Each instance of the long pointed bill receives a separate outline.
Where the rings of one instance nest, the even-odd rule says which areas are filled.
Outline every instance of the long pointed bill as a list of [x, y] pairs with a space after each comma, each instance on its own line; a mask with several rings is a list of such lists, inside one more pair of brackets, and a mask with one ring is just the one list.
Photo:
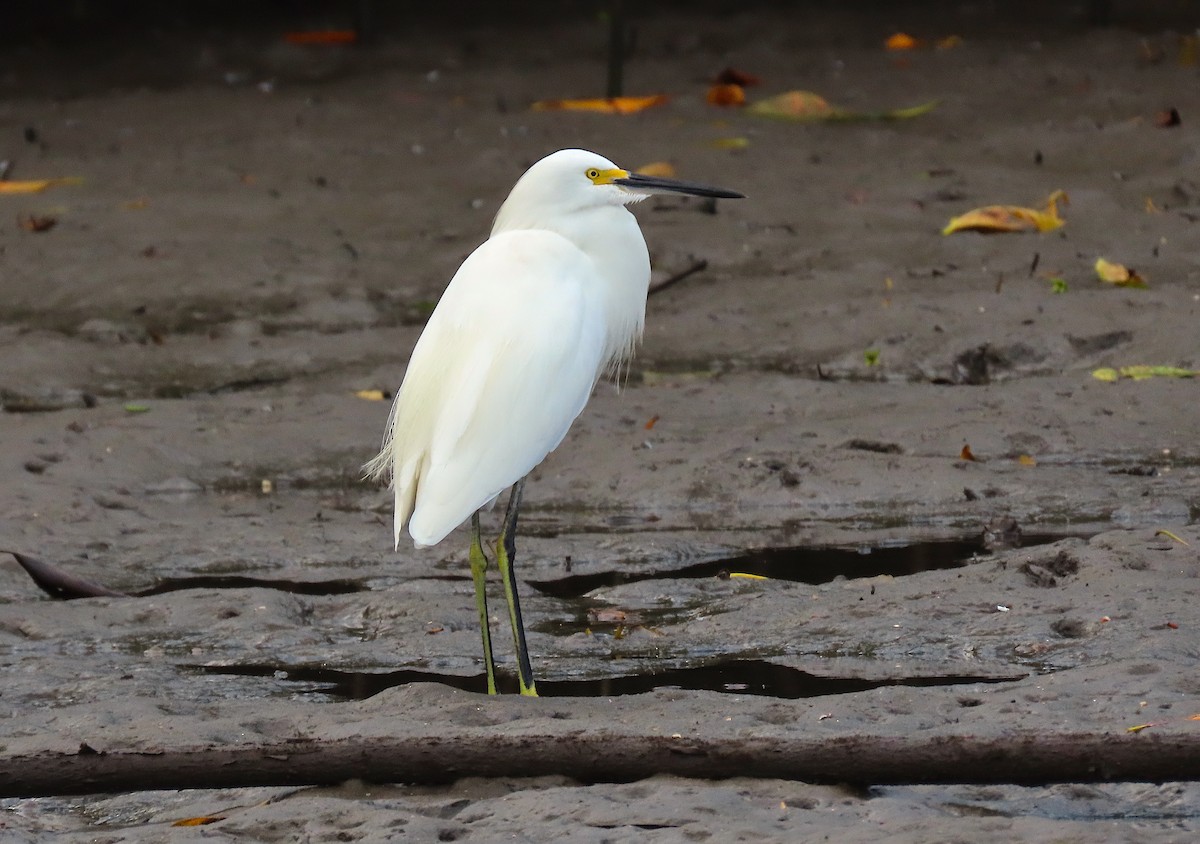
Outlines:
[[612, 183], [623, 187], [635, 193], [649, 194], [662, 193], [676, 193], [703, 197], [724, 198], [744, 198], [743, 194], [725, 189], [684, 181], [631, 173], [626, 176], [613, 179]]

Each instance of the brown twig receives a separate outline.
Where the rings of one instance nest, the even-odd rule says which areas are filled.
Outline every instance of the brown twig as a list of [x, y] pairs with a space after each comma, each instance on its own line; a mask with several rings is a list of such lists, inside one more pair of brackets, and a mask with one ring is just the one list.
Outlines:
[[956, 734], [893, 736], [854, 735], [684, 737], [598, 729], [559, 734], [552, 731], [459, 729], [393, 738], [363, 737], [326, 741], [305, 738], [268, 744], [156, 748], [138, 751], [83, 744], [69, 752], [42, 752], [22, 756], [0, 755], [0, 796], [7, 797], [191, 788], [222, 788], [273, 785], [334, 784], [354, 777], [372, 782], [443, 783], [465, 776], [514, 777], [561, 775], [585, 782], [624, 782], [661, 774], [701, 778], [747, 776], [831, 783], [884, 784], [915, 783], [993, 783], [1038, 784], [1070, 782], [1195, 780], [1200, 774], [1195, 762], [1200, 754], [1200, 734], [1132, 734], [1124, 732], [1081, 732], [1025, 731], [984, 735]]
[[670, 276], [657, 283], [650, 286], [647, 295], [654, 295], [672, 286], [694, 274], [702, 271], [706, 269], [708, 265], [707, 259], [699, 259], [685, 269]]

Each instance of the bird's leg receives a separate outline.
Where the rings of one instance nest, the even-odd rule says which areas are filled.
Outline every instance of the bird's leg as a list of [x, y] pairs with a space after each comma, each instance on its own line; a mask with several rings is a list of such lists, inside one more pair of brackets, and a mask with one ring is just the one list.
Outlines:
[[515, 540], [518, 512], [525, 479], [521, 479], [512, 487], [501, 533], [496, 545], [497, 563], [505, 588], [518, 663], [518, 677], [521, 695], [537, 696], [536, 688], [525, 638], [515, 575], [512, 565], [516, 555]]
[[471, 518], [471, 542], [469, 556], [482, 635], [487, 681], [488, 695], [497, 694], [493, 653], [491, 644], [487, 604], [485, 575], [488, 562], [483, 550], [480, 535], [479, 516], [477, 512]]

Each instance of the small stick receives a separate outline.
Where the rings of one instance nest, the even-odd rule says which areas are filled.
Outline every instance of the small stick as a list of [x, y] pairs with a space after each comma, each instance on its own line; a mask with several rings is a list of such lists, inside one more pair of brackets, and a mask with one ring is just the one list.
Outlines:
[[696, 261], [685, 269], [670, 276], [655, 284], [651, 285], [647, 293], [648, 296], [658, 293], [670, 287], [696, 273], [705, 270], [708, 264], [706, 259], [701, 259]]

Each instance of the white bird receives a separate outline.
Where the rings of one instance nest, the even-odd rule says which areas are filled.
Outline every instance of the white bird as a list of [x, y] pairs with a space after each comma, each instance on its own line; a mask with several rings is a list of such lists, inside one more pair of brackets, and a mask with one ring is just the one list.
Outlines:
[[478, 513], [511, 485], [512, 491], [495, 553], [505, 588], [518, 663], [519, 692], [536, 696], [512, 567], [517, 516], [525, 477], [562, 441], [575, 418], [581, 413], [599, 377], [630, 357], [642, 333], [650, 272], [649, 254], [638, 224], [626, 206], [659, 191], [738, 199], [742, 194], [696, 184], [630, 173], [593, 152], [568, 148], [539, 160], [519, 179], [496, 216], [490, 237], [466, 259], [450, 282], [416, 344], [390, 415], [381, 453], [365, 466], [369, 476], [390, 477], [395, 496], [394, 536], [397, 549], [405, 526], [417, 547], [435, 545], [466, 520], [471, 518], [470, 560], [483, 639], [488, 693], [496, 691], [485, 591], [486, 558], [481, 544]]

